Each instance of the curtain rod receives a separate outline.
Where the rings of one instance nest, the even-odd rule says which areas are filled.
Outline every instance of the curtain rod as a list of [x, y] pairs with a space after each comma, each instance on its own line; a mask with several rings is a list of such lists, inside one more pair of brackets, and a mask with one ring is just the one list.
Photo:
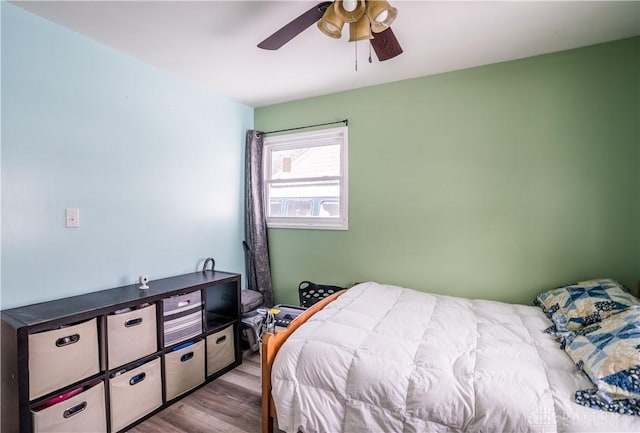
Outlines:
[[298, 127], [291, 128], [278, 130], [266, 132], [263, 132], [263, 135], [271, 134], [274, 133], [290, 131], [315, 127], [328, 125], [340, 123], [344, 123], [346, 127], [347, 125], [348, 127], [348, 119], [344, 119], [344, 120], [337, 121], [311, 125]]

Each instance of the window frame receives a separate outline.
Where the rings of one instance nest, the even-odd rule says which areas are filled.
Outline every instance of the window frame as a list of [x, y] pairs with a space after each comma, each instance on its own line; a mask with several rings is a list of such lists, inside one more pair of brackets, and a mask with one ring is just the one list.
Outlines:
[[[268, 228], [313, 229], [326, 230], [348, 230], [348, 127], [331, 128], [291, 134], [284, 134], [271, 137], [265, 135], [263, 145], [263, 194], [266, 220]], [[270, 204], [269, 188], [273, 183], [302, 181], [318, 181], [338, 180], [340, 193], [340, 217], [321, 217], [317, 216], [303, 217], [269, 216]], [[340, 176], [325, 176], [309, 178], [295, 178], [284, 181], [271, 179], [272, 165], [272, 153], [276, 151], [335, 145], [340, 145]], [[282, 212], [285, 212], [285, 201], [282, 205]]]

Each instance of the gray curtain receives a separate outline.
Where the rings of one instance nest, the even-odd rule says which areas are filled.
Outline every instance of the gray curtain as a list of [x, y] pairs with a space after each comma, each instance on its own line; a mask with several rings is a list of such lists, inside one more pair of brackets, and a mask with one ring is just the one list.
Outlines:
[[263, 296], [263, 304], [269, 307], [273, 306], [273, 291], [272, 286], [265, 210], [263, 192], [263, 132], [248, 129], [246, 137], [245, 184], [245, 198], [246, 202], [245, 211], [245, 240], [244, 245], [247, 258], [247, 267], [248, 289], [260, 292]]

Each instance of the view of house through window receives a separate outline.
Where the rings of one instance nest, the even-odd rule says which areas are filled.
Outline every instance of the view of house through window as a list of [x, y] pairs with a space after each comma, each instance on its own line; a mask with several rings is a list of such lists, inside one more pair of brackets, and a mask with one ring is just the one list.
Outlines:
[[291, 134], [265, 138], [265, 197], [267, 205], [267, 223], [269, 227], [336, 229], [347, 229], [347, 127], [302, 133]]

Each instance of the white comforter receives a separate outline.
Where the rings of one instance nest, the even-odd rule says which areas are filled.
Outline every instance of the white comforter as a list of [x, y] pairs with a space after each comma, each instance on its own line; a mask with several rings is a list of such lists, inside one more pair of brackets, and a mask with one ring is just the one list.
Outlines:
[[289, 433], [300, 431], [307, 433], [446, 432], [640, 432], [640, 418], [614, 414], [584, 407], [573, 402], [574, 390], [594, 387], [572, 363], [553, 338], [542, 331], [551, 324], [537, 307], [435, 295], [392, 286], [366, 283], [354, 287], [315, 315], [289, 338], [279, 351], [272, 370], [273, 394], [279, 427]]

